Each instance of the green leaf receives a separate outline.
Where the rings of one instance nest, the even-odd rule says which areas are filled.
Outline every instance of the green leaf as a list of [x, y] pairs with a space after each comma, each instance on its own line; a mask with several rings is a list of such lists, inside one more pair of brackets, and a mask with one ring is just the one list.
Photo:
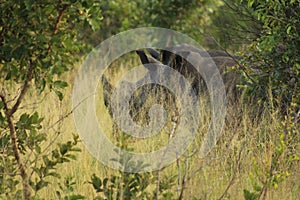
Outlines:
[[76, 158], [76, 155], [72, 154], [69, 154], [65, 155], [65, 156], [73, 160], [76, 160], [77, 156]]
[[5, 147], [9, 144], [10, 139], [9, 135], [5, 135], [1, 137], [0, 138], [0, 149], [4, 148]]
[[10, 71], [9, 71], [6, 76], [5, 79], [6, 80], [10, 80], [12, 76], [12, 73], [14, 72]]
[[64, 81], [58, 80], [59, 81], [55, 81], [53, 84], [54, 87], [59, 88], [64, 88], [68, 86], [68, 83]]
[[42, 93], [44, 91], [46, 84], [46, 80], [43, 78], [39, 79], [35, 79], [35, 83], [38, 93]]
[[105, 199], [100, 196], [97, 196], [92, 200], [103, 200]]
[[0, 103], [0, 109], [4, 108], [4, 105], [2, 101]]
[[83, 151], [78, 147], [73, 147], [71, 150], [72, 151], [79, 152]]
[[260, 192], [262, 189], [262, 187], [257, 184], [254, 184], [253, 187], [254, 190], [258, 192]]
[[52, 176], [57, 178], [61, 178], [61, 175], [55, 172], [51, 172], [47, 174], [50, 176]]
[[260, 195], [249, 191], [245, 189], [242, 191], [244, 192], [244, 196], [245, 200], [254, 200], [258, 199], [259, 196]]
[[59, 91], [55, 89], [53, 89], [55, 93], [58, 97], [61, 102], [63, 100], [63, 96], [62, 92]]
[[32, 124], [36, 124], [40, 122], [39, 117], [37, 112], [36, 112], [32, 115], [31, 115], [29, 119]]
[[61, 155], [65, 155], [68, 151], [69, 150], [68, 145], [64, 144], [63, 143], [60, 147], [60, 151]]
[[93, 182], [91, 182], [93, 186], [96, 191], [96, 192], [100, 192], [101, 190], [102, 183], [101, 179], [94, 174], [93, 174], [91, 178], [91, 181]]
[[52, 157], [57, 159], [61, 158], [60, 157], [59, 153], [57, 149], [56, 149], [52, 151]]
[[39, 155], [41, 152], [42, 151], [40, 146], [36, 145], [35, 148], [35, 150]]
[[99, 29], [100, 26], [98, 20], [90, 19], [88, 19], [88, 22], [94, 32], [95, 31], [98, 29]]
[[19, 121], [23, 123], [26, 123], [29, 117], [30, 116], [26, 113], [23, 113], [21, 116]]
[[104, 178], [103, 183], [104, 187], [106, 187], [109, 179], [108, 178]]
[[288, 33], [289, 35], [292, 28], [292, 26], [289, 26], [286, 31], [287, 35]]
[[59, 199], [61, 199], [61, 195], [60, 191], [56, 191], [56, 195], [57, 195]]
[[254, 2], [254, 0], [249, 0], [248, 3], [248, 7], [251, 8]]
[[37, 191], [43, 188], [44, 187], [46, 187], [49, 183], [43, 180], [41, 180], [36, 184], [35, 189]]
[[43, 160], [45, 165], [48, 166], [51, 162], [47, 156], [43, 156]]
[[22, 45], [18, 47], [12, 52], [14, 58], [17, 60], [22, 59], [20, 58], [28, 52], [25, 51], [27, 51], [25, 47]]
[[72, 49], [76, 46], [73, 44], [73, 42], [70, 38], [66, 38], [62, 43], [62, 45], [66, 48]]

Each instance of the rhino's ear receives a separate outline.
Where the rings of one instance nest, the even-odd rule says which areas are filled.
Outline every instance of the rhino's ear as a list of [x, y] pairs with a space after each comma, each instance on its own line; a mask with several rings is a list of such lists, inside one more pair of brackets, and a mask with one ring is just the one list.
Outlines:
[[161, 64], [160, 61], [151, 56], [147, 56], [145, 52], [146, 51], [141, 50], [137, 50], [136, 52], [139, 56], [141, 61], [145, 68], [147, 68], [149, 70], [153, 70], [152, 66], [154, 65], [152, 64]]
[[160, 59], [160, 53], [157, 51], [151, 48], [147, 48], [147, 50], [153, 58], [159, 61]]
[[150, 63], [148, 57], [145, 53], [145, 52], [141, 50], [137, 50], [136, 53], [138, 54], [143, 65], [148, 64]]

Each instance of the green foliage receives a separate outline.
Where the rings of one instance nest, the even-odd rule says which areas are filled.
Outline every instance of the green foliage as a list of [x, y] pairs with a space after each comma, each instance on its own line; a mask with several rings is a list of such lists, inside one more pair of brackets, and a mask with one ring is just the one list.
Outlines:
[[293, 95], [299, 93], [300, 89], [299, 80], [300, 64], [300, 48], [300, 21], [299, 14], [300, 12], [299, 1], [291, 0], [285, 0], [280, 3], [275, 0], [265, 1], [254, 0], [248, 1], [248, 5], [253, 11], [253, 15], [263, 25], [260, 33], [256, 40], [253, 41], [250, 46], [250, 52], [246, 63], [247, 69], [247, 73], [251, 74], [252, 80], [246, 78], [249, 83], [247, 89], [250, 94], [258, 96], [264, 101], [268, 98], [268, 88], [274, 96], [274, 104], [281, 107], [283, 102], [287, 103], [284, 107], [290, 103]]
[[94, 174], [91, 178], [91, 183], [96, 192], [101, 194], [102, 192], [102, 195], [98, 195], [95, 199], [146, 199], [150, 196], [146, 190], [149, 185], [150, 175], [149, 173], [145, 174], [132, 174], [120, 173], [120, 176], [113, 176], [109, 178], [105, 178], [102, 180]]
[[76, 183], [72, 177], [70, 176], [66, 176], [62, 185], [62, 183], [59, 183], [59, 190], [56, 191], [56, 194], [59, 199], [70, 200], [76, 200], [85, 199], [84, 195], [74, 194], [75, 190], [74, 185], [75, 187]]
[[94, 33], [90, 30], [82, 30], [82, 40], [86, 42], [95, 46], [99, 44], [104, 40], [118, 33], [132, 28], [136, 28], [138, 26], [145, 26], [143, 20], [143, 14], [144, 16], [143, 7], [143, 0], [134, 1], [114, 0], [113, 1], [109, 0], [104, 0], [99, 4], [103, 18], [101, 22], [101, 30]]
[[[260, 21], [256, 19], [253, 15], [252, 9], [248, 7], [246, 2], [242, 2], [239, 0], [224, 0], [221, 5], [216, 9], [215, 14], [211, 16], [211, 24], [208, 28], [209, 31], [214, 38], [222, 47], [231, 50], [232, 52], [243, 51], [245, 45], [256, 39], [260, 32], [261, 26]], [[215, 45], [210, 45], [214, 48], [221, 48]]]
[[[72, 140], [56, 144], [55, 139], [50, 137], [49, 130], [45, 128], [45, 116], [33, 109], [26, 109], [23, 100], [37, 94], [42, 96], [49, 90], [55, 93], [59, 100], [63, 100], [64, 90], [69, 84], [60, 78], [63, 73], [68, 72], [88, 48], [84, 42], [95, 45], [101, 41], [121, 31], [144, 26], [156, 26], [174, 29], [187, 34], [199, 41], [204, 41], [204, 45], [211, 46], [210, 42], [203, 39], [203, 32], [215, 36], [220, 44], [235, 51], [244, 49], [245, 43], [249, 45], [244, 64], [247, 69], [240, 69], [244, 76], [246, 93], [257, 97], [271, 108], [270, 112], [277, 111], [276, 107], [283, 107], [285, 111], [280, 124], [277, 128], [278, 134], [274, 139], [268, 136], [266, 140], [271, 154], [267, 161], [259, 164], [261, 158], [255, 157], [253, 161], [254, 174], [249, 174], [253, 188], [244, 190], [244, 199], [257, 199], [266, 194], [267, 190], [275, 189], [292, 174], [291, 167], [300, 160], [297, 151], [299, 140], [299, 109], [300, 34], [299, 0], [266, 1], [258, 0], [241, 1], [237, 0], [209, 0], [160, 1], [156, 0], [144, 1], [106, 0], [102, 1], [86, 0], [25, 0], [2, 0], [0, 4], [0, 153], [1, 160], [0, 169], [0, 199], [39, 199], [40, 192], [47, 187], [52, 187], [53, 178], [57, 180], [58, 188], [54, 189], [58, 199], [84, 199], [84, 196], [76, 193], [76, 183], [70, 175], [62, 179], [58, 169], [62, 165], [76, 159], [78, 136], [74, 136]], [[109, 177], [100, 178], [94, 174], [90, 182], [98, 196], [94, 199], [174, 199], [176, 195], [172, 189], [175, 183], [176, 176], [163, 176], [162, 171], [155, 173], [134, 174], [117, 172]], [[140, 162], [134, 162], [131, 157], [124, 156], [114, 161], [129, 170], [141, 169], [147, 166]], [[119, 146], [124, 149], [132, 150], [128, 147], [129, 138], [125, 136], [119, 138]], [[101, 27], [101, 31], [92, 33]]]
[[244, 196], [245, 200], [254, 200], [258, 199], [259, 195], [258, 193], [247, 191], [249, 190], [243, 190], [244, 194]]
[[178, 0], [167, 1], [151, 0], [152, 1], [148, 1], [144, 8], [146, 12], [145, 20], [146, 24], [148, 24], [152, 26], [155, 26], [167, 28], [173, 28], [176, 26], [180, 26], [188, 16], [189, 15], [195, 10], [195, 7], [199, 7], [201, 4], [201, 2], [196, 0], [186, 0], [182, 1]]
[[[232, 26], [229, 22], [229, 27], [234, 27], [227, 31], [234, 39], [239, 39], [239, 31], [242, 30], [249, 45], [246, 52], [244, 52], [243, 69], [240, 68], [240, 72], [244, 75], [246, 94], [255, 100], [255, 104], [260, 104], [265, 106], [272, 115], [271, 119], [280, 119], [281, 123], [276, 126], [276, 134], [272, 135], [270, 130], [266, 129], [264, 142], [269, 155], [264, 158], [253, 157], [254, 176], [251, 172], [249, 175], [252, 185], [252, 190], [244, 189], [244, 199], [265, 199], [269, 190], [275, 189], [293, 173], [292, 169], [299, 159], [296, 148], [299, 148], [299, 136], [300, 88], [299, 64], [300, 62], [300, 34], [299, 1], [289, 0], [279, 2], [275, 0], [265, 1], [255, 0], [243, 1], [239, 2], [232, 0], [236, 4], [231, 4], [227, 1], [227, 6], [236, 13], [240, 13], [240, 20], [249, 19], [238, 25], [240, 29], [234, 30], [238, 26]], [[262, 145], [262, 140], [257, 140], [258, 145]], [[241, 7], [236, 7], [237, 3]], [[252, 24], [255, 22], [258, 26]]]
[[59, 91], [63, 85], [59, 84], [55, 84], [55, 77], [60, 75], [68, 70], [68, 66], [72, 65], [78, 59], [75, 55], [83, 50], [83, 45], [78, 41], [79, 27], [88, 28], [89, 25], [94, 29], [98, 29], [101, 16], [99, 13], [99, 4], [89, 0], [73, 1], [59, 1], [55, 2], [51, 1], [22, 1], [17, 0], [13, 1], [5, 1], [1, 3], [1, 19], [0, 36], [1, 77], [5, 77], [5, 80], [12, 80], [18, 82], [26, 79], [28, 69], [33, 67], [32, 77], [38, 90], [42, 92], [47, 84], [57, 93], [60, 99], [62, 95]]
[[149, 1], [145, 8], [146, 12], [145, 21], [148, 26], [155, 26], [172, 29], [188, 35], [205, 46], [210, 46], [209, 42], [207, 42], [207, 38], [211, 36], [208, 30], [212, 23], [213, 16], [215, 16], [218, 10], [222, 10], [222, 6], [223, 4], [222, 0], [191, 0], [179, 1], [181, 0], [165, 1], [153, 0]]
[[261, 158], [253, 158], [253, 164], [257, 181], [253, 180], [255, 179], [251, 173], [249, 174], [252, 185], [254, 192], [251, 192], [247, 190], [244, 190], [244, 195], [245, 199], [259, 199], [263, 196], [264, 197], [269, 189], [277, 189], [282, 182], [286, 179], [293, 173], [292, 169], [293, 165], [297, 164], [300, 160], [298, 155], [297, 148], [299, 148], [300, 139], [296, 121], [295, 111], [299, 102], [300, 92], [298, 95], [293, 97], [292, 102], [290, 107], [288, 113], [281, 122], [278, 127], [278, 133], [273, 140], [269, 139], [268, 144], [271, 152], [271, 156], [261, 165], [258, 164]]
[[89, 31], [85, 31], [83, 36], [84, 40], [93, 45], [97, 45], [102, 41], [120, 32], [139, 27], [159, 27], [168, 28], [182, 32], [190, 36], [199, 41], [203, 41], [203, 33], [205, 28], [211, 24], [210, 16], [222, 5], [222, 0], [185, 0], [181, 1], [177, 0], [167, 1], [152, 0], [148, 1], [144, 0], [129, 1], [121, 0], [106, 0], [101, 2], [100, 5], [102, 11], [103, 19], [101, 23], [101, 30], [94, 34]]
[[[65, 81], [59, 80], [61, 75], [69, 70], [79, 58], [79, 54], [86, 50], [87, 46], [80, 41], [80, 30], [90, 28], [94, 30], [98, 29], [101, 18], [99, 2], [90, 0], [70, 1], [64, 0], [56, 1], [48, 0], [28, 1], [12, 0], [2, 0], [0, 6], [0, 79], [1, 83], [0, 90], [0, 153], [1, 157], [0, 174], [0, 198], [11, 199], [29, 199], [38, 197], [38, 192], [50, 184], [49, 177], [60, 179], [57, 167], [76, 158], [74, 151], [80, 151], [76, 146], [79, 136], [74, 136], [73, 140], [60, 144], [49, 153], [49, 149], [55, 142], [49, 137], [43, 126], [43, 119], [37, 111], [26, 112], [26, 108], [20, 109], [24, 98], [36, 93], [42, 95], [47, 86], [50, 91], [55, 92], [59, 99], [63, 99], [63, 89], [69, 85]], [[68, 196], [64, 199], [80, 199], [80, 196]]]
[[[170, 190], [174, 184], [174, 177], [163, 177], [162, 180], [159, 180], [157, 175], [148, 172], [140, 173], [127, 173], [122, 171], [118, 171], [117, 175], [113, 175], [102, 179], [97, 176], [93, 174], [89, 183], [93, 186], [94, 190], [100, 194], [93, 199], [101, 200], [104, 199], [110, 200], [115, 199], [153, 199], [158, 196], [164, 199], [171, 199], [173, 196], [173, 192]], [[135, 171], [141, 170], [147, 166], [141, 162], [136, 162], [129, 156], [121, 155], [119, 159], [110, 159], [113, 161], [123, 166], [126, 171], [130, 170]], [[120, 141], [120, 145], [122, 149], [133, 150], [128, 148], [129, 138], [121, 136]], [[153, 190], [157, 184], [157, 181], [159, 181], [159, 191]]]
[[[76, 157], [72, 152], [81, 150], [76, 147], [76, 145], [78, 141], [78, 136], [74, 136], [74, 141], [69, 141], [65, 143], [61, 144], [58, 144], [58, 148], [54, 150], [51, 152], [51, 156], [44, 155], [42, 158], [43, 162], [41, 163], [36, 163], [36, 165], [33, 169], [33, 173], [35, 173], [39, 177], [34, 180], [35, 181], [30, 182], [30, 184], [36, 192], [43, 188], [47, 186], [49, 182], [45, 180], [47, 179], [46, 178], [51, 176], [53, 177], [60, 178], [60, 176], [57, 172], [56, 170], [58, 165], [76, 159]], [[60, 149], [60, 151], [57, 150]], [[62, 151], [63, 148], [63, 153]]]

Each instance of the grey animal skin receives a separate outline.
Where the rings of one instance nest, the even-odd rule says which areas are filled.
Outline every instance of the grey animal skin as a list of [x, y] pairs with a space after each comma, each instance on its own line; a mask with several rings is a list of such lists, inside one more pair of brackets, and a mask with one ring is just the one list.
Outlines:
[[[185, 58], [191, 57], [197, 59], [200, 55], [201, 59], [213, 61], [216, 65], [223, 79], [225, 87], [229, 100], [235, 99], [236, 93], [236, 84], [240, 77], [239, 75], [232, 71], [227, 72], [226, 68], [229, 68], [237, 65], [237, 60], [241, 59], [241, 57], [231, 55], [223, 51], [217, 50], [210, 50], [206, 51], [200, 50], [192, 46], [185, 44], [169, 47], [164, 50], [159, 51], [149, 48], [146, 50], [137, 50], [136, 52], [142, 63], [150, 72], [150, 79], [154, 79], [153, 66], [166, 65], [177, 71], [187, 79], [198, 98], [205, 92], [205, 84], [201, 76], [195, 67], [190, 64]], [[162, 104], [168, 110], [172, 110], [171, 114], [167, 115], [168, 120], [178, 119], [177, 113], [178, 113], [180, 109], [177, 105], [176, 98], [174, 94], [166, 88], [163, 87], [156, 84], [149, 84], [139, 88], [132, 96], [129, 103], [130, 107], [130, 114], [135, 121], [140, 121], [142, 118], [142, 124], [147, 122], [149, 119], [149, 110], [151, 106], [147, 101], [155, 97], [157, 98], [150, 103]], [[104, 102], [109, 111], [112, 115], [112, 110], [110, 102], [112, 93], [114, 88], [107, 80], [103, 73], [102, 79]], [[128, 86], [134, 88], [133, 84]], [[181, 80], [175, 80], [176, 82]]]

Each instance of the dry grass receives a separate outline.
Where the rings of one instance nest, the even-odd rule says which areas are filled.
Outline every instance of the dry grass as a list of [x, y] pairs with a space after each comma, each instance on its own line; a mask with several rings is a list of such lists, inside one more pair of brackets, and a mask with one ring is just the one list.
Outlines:
[[[280, 125], [280, 115], [269, 113], [266, 109], [258, 119], [249, 114], [257, 107], [241, 103], [237, 103], [229, 106], [227, 112], [226, 123], [223, 129], [223, 133], [217, 144], [207, 157], [199, 159], [196, 153], [191, 159], [183, 156], [179, 159], [180, 166], [184, 170], [188, 158], [187, 176], [189, 179], [185, 186], [185, 199], [190, 199], [195, 196], [198, 199], [217, 199], [221, 197], [224, 199], [243, 199], [243, 189], [253, 191], [252, 180], [257, 182], [260, 177], [264, 177], [266, 166], [270, 166], [271, 159], [274, 152], [274, 146], [278, 137], [278, 128]], [[77, 160], [62, 166], [59, 170], [63, 177], [70, 176], [76, 181], [75, 192], [86, 196], [86, 199], [92, 199], [95, 195], [92, 186], [87, 183], [90, 179], [91, 175], [95, 173], [100, 177], [109, 177], [117, 172], [106, 167], [93, 158], [82, 144], [79, 144], [83, 151], [78, 156]], [[60, 103], [57, 97], [52, 93], [46, 96], [43, 102], [38, 105], [38, 111], [45, 116], [44, 127], [48, 127], [65, 114], [71, 110], [71, 98], [72, 86], [65, 90], [65, 99]], [[271, 187], [267, 194], [267, 199], [300, 199], [300, 165], [295, 163], [291, 171], [291, 176], [287, 177], [278, 185], [277, 189]], [[99, 84], [99, 102], [96, 104], [99, 123], [103, 126], [106, 131], [107, 137], [113, 142], [117, 143], [112, 133], [112, 121], [103, 103], [101, 86]], [[47, 130], [49, 133], [49, 138], [54, 137], [57, 132], [60, 132], [56, 142], [64, 141], [70, 138], [71, 134], [76, 132], [72, 116], [68, 116], [60, 125]], [[163, 146], [167, 143], [167, 139], [166, 135], [161, 135], [145, 140], [135, 140], [130, 145], [137, 151], [152, 151]], [[201, 111], [200, 115], [201, 125], [199, 128], [199, 132], [189, 150], [190, 152], [201, 144], [202, 136], [208, 128], [209, 122], [209, 104], [205, 97], [201, 101]], [[109, 78], [113, 83], [131, 66], [139, 63], [135, 60], [129, 60], [128, 64], [114, 63], [113, 67], [109, 74], [115, 74]], [[58, 185], [55, 181], [41, 192], [40, 197], [48, 199], [57, 199], [55, 192]], [[178, 165], [175, 163], [162, 170], [162, 174], [167, 176], [178, 175]], [[72, 83], [75, 72], [75, 69], [67, 78], [70, 83]], [[256, 175], [256, 168], [262, 169], [261, 176]], [[34, 99], [30, 98], [25, 101], [31, 103]], [[35, 107], [28, 109], [33, 111]], [[42, 97], [37, 97], [37, 101]], [[300, 152], [298, 148], [298, 157]], [[173, 187], [175, 192], [176, 186]]]

